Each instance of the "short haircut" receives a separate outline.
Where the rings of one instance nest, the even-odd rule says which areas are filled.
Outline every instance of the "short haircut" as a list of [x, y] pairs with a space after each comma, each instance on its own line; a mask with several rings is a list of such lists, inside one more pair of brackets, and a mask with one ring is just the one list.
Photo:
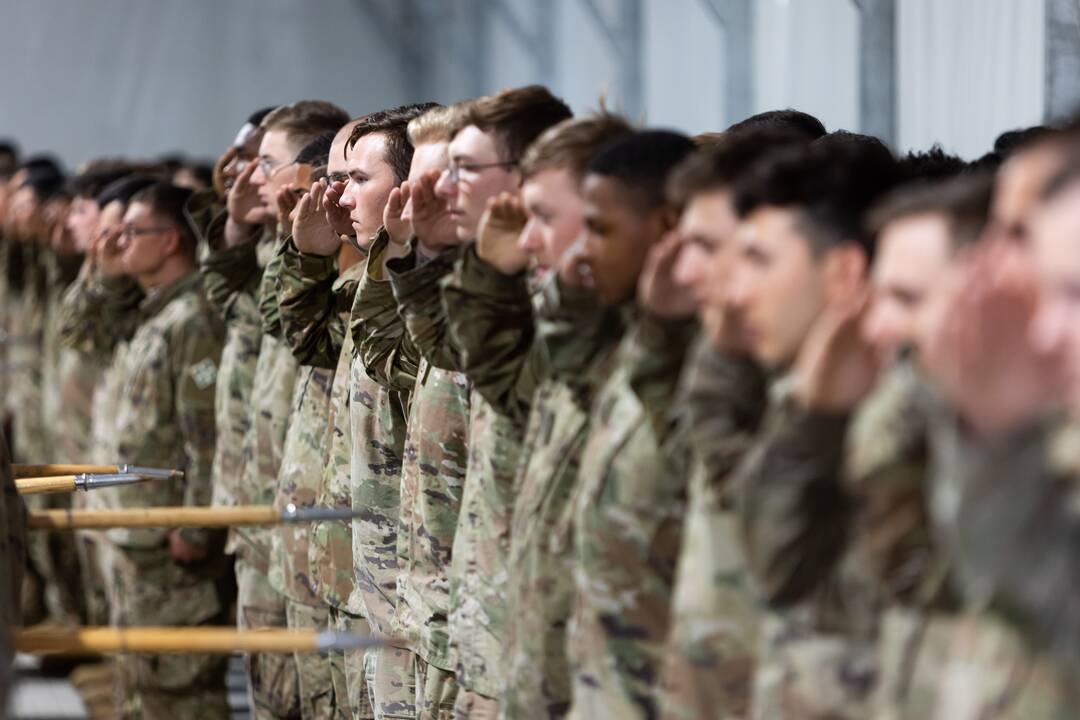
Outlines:
[[363, 137], [375, 134], [381, 134], [385, 137], [386, 147], [385, 160], [391, 167], [399, 184], [407, 178], [413, 155], [414, 147], [410, 142], [407, 129], [410, 122], [438, 105], [431, 102], [405, 105], [369, 114], [356, 120], [346, 147], [350, 149]]
[[812, 140], [824, 137], [828, 133], [822, 122], [814, 116], [804, 112], [789, 108], [780, 110], [772, 110], [756, 114], [734, 124], [727, 128], [727, 132], [768, 129], [777, 130], [786, 130], [802, 133]]
[[299, 164], [309, 165], [313, 167], [321, 167], [327, 165], [331, 146], [336, 135], [336, 132], [326, 132], [316, 137], [303, 147], [295, 157], [295, 162]]
[[627, 120], [620, 116], [603, 111], [581, 118], [569, 118], [547, 129], [528, 147], [520, 164], [522, 177], [527, 178], [549, 168], [566, 168], [578, 181], [582, 177], [590, 159], [599, 149], [612, 141], [630, 134], [634, 131]]
[[927, 151], [911, 151], [899, 159], [902, 174], [905, 182], [926, 182], [947, 179], [959, 175], [968, 168], [968, 164], [958, 156], [946, 153], [939, 144], [935, 144]]
[[45, 201], [59, 194], [63, 191], [66, 180], [62, 170], [57, 162], [49, 156], [37, 156], [24, 163], [22, 167], [25, 172], [25, 176], [21, 186], [30, 189], [39, 201]]
[[279, 106], [268, 106], [255, 111], [247, 118], [246, 123], [258, 127], [266, 116], [271, 112], [275, 110]]
[[794, 145], [805, 145], [810, 141], [804, 133], [784, 129], [768, 128], [731, 131], [721, 134], [706, 147], [700, 148], [677, 167], [669, 178], [667, 188], [669, 202], [678, 209], [686, 206], [694, 195], [729, 188], [764, 157], [777, 149]]
[[590, 160], [586, 168], [586, 175], [595, 175], [614, 179], [637, 197], [646, 209], [651, 210], [666, 204], [665, 185], [669, 173], [696, 149], [693, 141], [685, 135], [671, 131], [655, 130], [645, 130], [631, 133], [606, 144]]
[[192, 258], [196, 255], [197, 239], [185, 213], [185, 207], [193, 192], [189, 189], [163, 182], [154, 182], [135, 193], [130, 199], [129, 205], [139, 202], [148, 204], [154, 214], [171, 222], [179, 233], [181, 250]]
[[1058, 133], [1056, 129], [1041, 125], [1011, 130], [1002, 133], [995, 139], [993, 151], [1004, 159], [1018, 152], [1022, 152], [1032, 146], [1050, 138]]
[[466, 127], [473, 126], [493, 136], [501, 159], [507, 162], [520, 162], [530, 144], [546, 129], [572, 116], [570, 108], [561, 100], [557, 98], [545, 87], [538, 85], [506, 89], [492, 95], [482, 97], [462, 105], [463, 110], [451, 131], [451, 138]]
[[787, 147], [772, 153], [736, 183], [734, 190], [734, 204], [739, 217], [744, 218], [761, 207], [772, 206], [795, 211], [800, 217], [812, 251], [816, 256], [844, 243], [855, 242], [871, 257], [873, 253], [873, 237], [864, 227], [864, 215], [873, 203], [900, 180], [897, 162], [887, 147], [874, 137], [838, 131], [804, 146]]
[[266, 131], [272, 130], [286, 132], [292, 147], [302, 147], [319, 135], [328, 132], [335, 132], [349, 122], [349, 116], [343, 109], [332, 103], [315, 100], [305, 100], [278, 107], [265, 115], [259, 126]]
[[94, 199], [110, 184], [128, 175], [129, 171], [125, 169], [118, 169], [114, 170], [104, 170], [84, 172], [69, 179], [66, 188], [67, 192], [73, 197]]
[[113, 202], [119, 202], [126, 207], [134, 194], [160, 181], [152, 177], [140, 174], [131, 174], [114, 181], [101, 190], [96, 199], [99, 207], [104, 208]]
[[0, 140], [0, 179], [9, 179], [15, 172], [18, 167], [19, 161], [19, 152], [17, 144], [13, 141], [9, 140]]
[[457, 116], [461, 111], [460, 104], [448, 107], [436, 105], [410, 121], [407, 129], [408, 139], [414, 148], [420, 144], [442, 142], [448, 142], [451, 136], [451, 128], [455, 126]]
[[886, 194], [869, 212], [867, 224], [870, 231], [878, 236], [889, 224], [905, 219], [919, 216], [932, 215], [942, 217], [946, 222], [953, 249], [972, 244], [978, 240], [987, 222], [992, 198], [993, 173], [982, 172], [963, 175], [941, 180], [902, 186]]

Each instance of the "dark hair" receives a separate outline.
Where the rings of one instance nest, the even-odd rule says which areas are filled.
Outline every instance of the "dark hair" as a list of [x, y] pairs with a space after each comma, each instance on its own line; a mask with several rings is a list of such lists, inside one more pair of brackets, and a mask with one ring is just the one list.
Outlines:
[[528, 148], [519, 165], [522, 178], [527, 179], [544, 169], [553, 168], [564, 168], [579, 181], [591, 156], [600, 148], [615, 139], [629, 134], [634, 131], [623, 117], [602, 111], [580, 118], [570, 118], [562, 121], [544, 131]]
[[407, 127], [410, 121], [431, 109], [440, 106], [436, 103], [424, 103], [405, 105], [372, 113], [356, 120], [346, 147], [350, 149], [363, 137], [374, 134], [382, 134], [385, 138], [386, 148], [385, 159], [394, 172], [397, 183], [403, 182], [408, 176], [414, 149], [408, 137]]
[[660, 130], [648, 130], [630, 133], [605, 145], [591, 158], [585, 174], [611, 177], [637, 196], [647, 209], [653, 209], [666, 203], [664, 189], [668, 176], [674, 168], [694, 151], [696, 146], [690, 138], [680, 133]]
[[65, 182], [65, 177], [58, 163], [51, 156], [36, 156], [23, 163], [22, 168], [25, 172], [25, 178], [20, 186], [30, 188], [39, 201], [44, 201], [60, 193], [63, 189]]
[[735, 181], [769, 153], [780, 148], [798, 144], [803, 146], [811, 140], [803, 133], [786, 129], [766, 128], [725, 132], [709, 145], [698, 149], [675, 169], [668, 181], [667, 192], [669, 202], [677, 207], [684, 207], [695, 194], [719, 190], [733, 185]]
[[931, 181], [942, 180], [957, 176], [967, 169], [968, 164], [958, 156], [946, 153], [939, 144], [935, 144], [927, 151], [911, 151], [899, 159], [900, 168], [905, 182]]
[[800, 133], [812, 140], [825, 136], [827, 132], [820, 120], [814, 116], [804, 112], [789, 108], [781, 110], [772, 110], [756, 114], [730, 126], [726, 132], [734, 132], [750, 130], [784, 130]]
[[508, 162], [520, 162], [529, 146], [544, 130], [572, 116], [572, 112], [564, 102], [553, 95], [546, 87], [538, 84], [504, 90], [469, 102], [451, 132], [451, 138], [464, 128], [472, 125], [495, 137], [501, 158]]
[[158, 181], [151, 177], [132, 173], [110, 183], [100, 191], [96, 198], [99, 207], [104, 208], [111, 203], [118, 201], [125, 206], [129, 204], [133, 195]]
[[8, 179], [13, 175], [17, 168], [19, 163], [19, 152], [17, 144], [9, 140], [0, 140], [0, 179]]
[[262, 118], [259, 126], [266, 131], [277, 130], [286, 133], [290, 147], [302, 147], [316, 137], [326, 132], [336, 132], [349, 122], [349, 116], [343, 109], [332, 103], [314, 100], [305, 100], [275, 108]]
[[213, 182], [213, 165], [203, 162], [193, 162], [189, 161], [182, 169], [187, 169], [203, 188], [212, 186]]
[[309, 165], [313, 167], [319, 167], [327, 165], [330, 149], [336, 134], [335, 132], [328, 132], [320, 135], [315, 138], [302, 148], [295, 158], [295, 162], [299, 164]]
[[865, 211], [883, 194], [897, 184], [900, 178], [897, 162], [886, 146], [874, 137], [838, 131], [804, 146], [786, 147], [771, 154], [736, 183], [734, 197], [735, 210], [741, 218], [766, 205], [795, 210], [806, 222], [805, 230], [812, 249], [816, 255], [845, 242], [857, 242], [871, 257], [873, 253], [873, 238], [863, 227]]
[[1041, 125], [1031, 126], [1031, 127], [1009, 130], [999, 135], [994, 142], [993, 151], [999, 155], [1002, 159], [1006, 159], [1011, 155], [1024, 150], [1058, 133], [1056, 129]]
[[78, 197], [94, 199], [110, 184], [129, 174], [128, 170], [105, 170], [84, 172], [69, 179], [66, 186], [67, 192], [73, 197]]
[[993, 173], [982, 172], [961, 175], [945, 179], [902, 186], [887, 193], [870, 211], [867, 224], [870, 231], [879, 236], [886, 226], [902, 219], [925, 215], [940, 215], [948, 226], [949, 237], [954, 248], [976, 242], [980, 236], [989, 216], [993, 185]]
[[181, 251], [194, 258], [197, 245], [197, 239], [185, 213], [185, 207], [193, 192], [189, 189], [163, 182], [154, 182], [135, 193], [130, 199], [129, 204], [140, 203], [147, 203], [154, 214], [171, 222], [179, 233]]
[[268, 106], [255, 111], [247, 118], [246, 123], [256, 126], [259, 126], [264, 118], [279, 106]]

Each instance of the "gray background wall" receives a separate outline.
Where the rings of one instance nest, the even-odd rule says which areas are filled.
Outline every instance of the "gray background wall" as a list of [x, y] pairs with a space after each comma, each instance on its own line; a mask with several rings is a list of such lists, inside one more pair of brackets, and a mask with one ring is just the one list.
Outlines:
[[[546, 82], [580, 111], [595, 106], [599, 96], [652, 124], [695, 132], [717, 130], [746, 113], [791, 105], [819, 115], [830, 129], [864, 130], [872, 122], [892, 121], [892, 141], [900, 150], [938, 142], [968, 157], [980, 155], [1003, 129], [1040, 122], [1047, 112], [1059, 114], [1077, 100], [1075, 4], [1065, 0], [0, 0], [0, 134], [17, 138], [27, 151], [53, 150], [71, 165], [102, 154], [151, 155], [177, 150], [210, 158], [226, 145], [245, 116], [256, 107], [303, 98], [328, 98], [356, 114], [408, 101], [435, 99], [446, 102], [526, 82]], [[885, 8], [892, 25], [867, 25], [874, 9]], [[896, 90], [865, 99], [867, 81], [873, 87]]]

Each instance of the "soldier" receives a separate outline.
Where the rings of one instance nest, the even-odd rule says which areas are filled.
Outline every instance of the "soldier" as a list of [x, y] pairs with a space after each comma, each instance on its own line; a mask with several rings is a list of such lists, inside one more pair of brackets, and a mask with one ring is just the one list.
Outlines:
[[[281, 263], [280, 250], [288, 236], [289, 218], [280, 214], [277, 193], [310, 180], [310, 167], [295, 162], [298, 153], [311, 141], [326, 132], [335, 132], [348, 121], [346, 113], [333, 104], [320, 101], [303, 101], [275, 109], [262, 119], [259, 159], [241, 171], [230, 191], [221, 242], [211, 246], [231, 250], [238, 264], [224, 273], [234, 288], [250, 288], [245, 303], [248, 311], [257, 311], [258, 325], [249, 324], [240, 332], [241, 342], [258, 343], [258, 350], [250, 381], [251, 402], [242, 451], [243, 463], [239, 481], [232, 489], [237, 504], [270, 504], [275, 494], [298, 363], [282, 335], [276, 284]], [[272, 530], [268, 528], [237, 528], [230, 539], [237, 556], [238, 627], [285, 627], [286, 621], [285, 599], [268, 582]], [[265, 654], [248, 659], [253, 708], [270, 716], [296, 716], [300, 714], [297, 671], [291, 655]], [[255, 243], [268, 232], [277, 239], [267, 248], [275, 252], [262, 271], [258, 269]]]
[[[454, 539], [450, 572], [450, 639], [457, 652], [456, 678], [462, 689], [455, 700], [455, 718], [495, 718], [502, 689], [502, 661], [507, 620], [505, 582], [514, 481], [524, 427], [494, 407], [473, 389], [469, 399], [468, 461], [460, 517]], [[470, 102], [457, 119], [448, 148], [452, 171], [444, 174], [436, 185], [436, 195], [448, 201], [459, 240], [470, 244], [476, 237], [480, 218], [489, 201], [503, 193], [517, 197], [521, 179], [519, 165], [527, 147], [546, 128], [571, 116], [569, 108], [544, 88], [533, 86], [508, 90]], [[459, 289], [467, 292], [472, 283], [469, 267], [479, 260], [466, 246], [442, 287], [447, 323], [463, 308], [456, 302]], [[471, 380], [458, 346], [454, 363]], [[490, 348], [474, 348], [490, 362]], [[467, 323], [467, 312], [457, 318]]]
[[[183, 482], [150, 483], [100, 491], [109, 508], [163, 505], [207, 506], [211, 496], [209, 477], [214, 445], [213, 398], [224, 331], [207, 304], [195, 266], [195, 240], [182, 211], [191, 192], [158, 182], [134, 194], [125, 213], [119, 246], [123, 268], [148, 295], [140, 306], [140, 321], [117, 370], [122, 383], [115, 412], [112, 457], [148, 466], [181, 468], [186, 473]], [[205, 530], [114, 529], [108, 532], [112, 575], [112, 622], [118, 626], [219, 624], [225, 609], [216, 589], [214, 536]], [[223, 658], [210, 656], [163, 656], [142, 655], [123, 658], [124, 715], [138, 717], [226, 717]]]
[[[293, 391], [293, 406], [282, 454], [274, 505], [282, 507], [290, 503], [300, 506], [314, 505], [321, 485], [328, 452], [328, 419], [335, 369], [302, 364]], [[330, 626], [329, 607], [316, 592], [314, 573], [309, 562], [309, 525], [280, 525], [273, 538], [269, 578], [272, 586], [285, 596], [287, 623], [290, 628], [320, 629]], [[335, 717], [334, 686], [330, 665], [322, 655], [309, 653], [295, 655], [299, 677], [301, 712], [304, 719]], [[346, 179], [347, 143], [354, 126], [355, 120], [342, 127], [332, 139], [326, 158], [326, 181], [331, 184]], [[330, 227], [325, 213], [304, 217], [313, 232], [328, 232], [341, 235], [352, 231], [347, 217], [333, 216], [340, 224]], [[337, 259], [338, 274], [344, 273], [364, 257], [351, 243], [342, 243]], [[283, 293], [283, 278], [279, 272], [275, 287], [280, 302]], [[346, 709], [343, 702], [339, 710], [342, 715]]]
[[[548, 359], [559, 353], [590, 352], [597, 319], [611, 319], [591, 301], [592, 294], [577, 287], [568, 294], [579, 302], [567, 303], [567, 288], [554, 279], [557, 265], [583, 228], [583, 204], [579, 194], [580, 177], [591, 154], [606, 142], [631, 131], [624, 119], [604, 113], [578, 120], [567, 119], [541, 134], [525, 153], [520, 166], [522, 179], [521, 200], [510, 194], [492, 200], [479, 229], [475, 250], [470, 248], [443, 291], [451, 333], [461, 352], [461, 364], [474, 384], [474, 402], [488, 402], [493, 411], [525, 429], [509, 524], [503, 528], [501, 572], [506, 574], [504, 607], [503, 676], [498, 694], [500, 717], [525, 718], [563, 716], [569, 707], [569, 672], [565, 658], [565, 631], [573, 585], [568, 556], [558, 548], [567, 546], [568, 527], [559, 525], [567, 510], [586, 422], [585, 387], [577, 377], [556, 375]], [[535, 309], [529, 272], [544, 283], [541, 305]], [[577, 273], [566, 272], [567, 281], [577, 283]]]
[[[746, 559], [756, 593], [768, 609], [763, 618], [753, 702], [753, 717], [867, 717], [874, 676], [873, 649], [850, 641], [850, 628], [855, 620], [837, 600], [846, 598], [834, 589], [833, 572], [845, 542], [852, 504], [838, 486], [823, 479], [822, 462], [786, 462], [761, 448], [781, 436], [808, 448], [844, 422], [833, 414], [816, 423], [797, 423], [799, 405], [791, 398], [798, 379], [791, 369], [819, 316], [859, 302], [872, 241], [862, 229], [862, 216], [871, 203], [897, 181], [898, 167], [888, 150], [875, 139], [837, 132], [805, 146], [778, 150], [735, 184], [735, 205], [742, 223], [739, 253], [726, 294], [755, 359], [779, 377], [769, 390], [769, 406], [759, 437], [733, 477]], [[799, 432], [785, 430], [797, 424]]]
[[[934, 699], [939, 717], [1054, 718], [1073, 715], [1077, 706], [1076, 647], [1068, 629], [1074, 622], [1068, 600], [1077, 592], [1069, 555], [1075, 552], [1070, 536], [1074, 531], [1075, 475], [1079, 466], [1075, 431], [1077, 346], [1068, 288], [1076, 276], [1075, 233], [1079, 217], [1075, 150], [1050, 140], [1042, 149], [1056, 148], [1060, 167], [1022, 219], [1027, 250], [1006, 241], [988, 242], [952, 272], [927, 345], [925, 366], [955, 412], [943, 430], [949, 461], [936, 467], [932, 484], [943, 501], [934, 503], [932, 514], [949, 545], [965, 611], [963, 622], [950, 638]], [[1004, 195], [999, 183], [995, 204]]]
[[[352, 486], [364, 481], [381, 483], [399, 476], [406, 403], [399, 394], [393, 393], [353, 368], [354, 344], [347, 322], [365, 265], [361, 262], [349, 269], [329, 294], [334, 259], [342, 243], [341, 235], [325, 232], [331, 213], [348, 213], [357, 246], [365, 252], [380, 227], [389, 193], [406, 177], [413, 151], [406, 134], [407, 123], [432, 105], [410, 105], [370, 114], [355, 122], [348, 141], [347, 183], [314, 186], [299, 206], [293, 229], [293, 244], [285, 250], [281, 305], [287, 333], [303, 362], [336, 364], [330, 403], [327, 463], [319, 492], [320, 504], [352, 507]], [[313, 528], [308, 555], [317, 593], [330, 608], [331, 623], [346, 631], [370, 633], [361, 594], [354, 592], [353, 538], [351, 522], [323, 523]], [[354, 717], [373, 717], [363, 652], [353, 651], [340, 658], [343, 665], [336, 673], [335, 691], [347, 699]], [[315, 217], [316, 227], [309, 228], [309, 218]]]
[[589, 418], [589, 434], [583, 446], [573, 509], [573, 558], [577, 595], [569, 627], [567, 652], [571, 663], [573, 696], [570, 717], [655, 717], [658, 710], [656, 692], [684, 506], [683, 468], [671, 467], [661, 448], [669, 431], [664, 417], [694, 324], [690, 321], [667, 322], [635, 310], [637, 284], [648, 253], [674, 225], [678, 215], [664, 198], [664, 183], [669, 172], [694, 150], [690, 138], [670, 132], [644, 131], [614, 140], [590, 159], [582, 185], [586, 233], [573, 259], [586, 284], [605, 307], [617, 309], [627, 326], [624, 333], [617, 326], [604, 340], [602, 350], [574, 372], [587, 373], [596, 385]]
[[391, 391], [411, 393], [403, 451], [397, 545], [397, 596], [393, 626], [396, 634], [406, 639], [416, 654], [413, 675], [416, 691], [416, 712], [420, 718], [451, 718], [458, 689], [454, 674], [456, 663], [448, 636], [449, 592], [448, 574], [467, 461], [468, 381], [461, 373], [447, 368], [449, 351], [438, 282], [451, 271], [458, 239], [446, 203], [435, 196], [435, 185], [446, 168], [446, 146], [460, 106], [430, 111], [423, 121], [422, 159], [428, 171], [409, 182], [408, 198], [401, 210], [402, 223], [388, 223], [386, 236], [373, 244], [352, 316], [365, 325], [356, 348], [368, 376]]
[[677, 237], [657, 249], [655, 261], [672, 266], [670, 285], [649, 310], [655, 315], [693, 308], [702, 327], [683, 369], [671, 415], [677, 433], [690, 448], [691, 458], [686, 523], [672, 598], [671, 628], [661, 683], [663, 718], [744, 717], [749, 707], [757, 639], [758, 611], [748, 584], [728, 479], [755, 436], [765, 404], [765, 371], [746, 353], [735, 322], [719, 307], [708, 302], [710, 294], [724, 291], [735, 255], [737, 219], [731, 198], [732, 185], [770, 151], [814, 139], [798, 122], [803, 116], [788, 110], [793, 118], [781, 113], [766, 113], [739, 124], [687, 160], [674, 173], [667, 188], [671, 202], [682, 210]]

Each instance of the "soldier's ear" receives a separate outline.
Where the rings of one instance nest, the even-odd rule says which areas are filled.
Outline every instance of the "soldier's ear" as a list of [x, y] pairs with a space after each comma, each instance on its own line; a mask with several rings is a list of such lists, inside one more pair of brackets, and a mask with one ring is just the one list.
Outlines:
[[166, 256], [170, 256], [178, 253], [182, 251], [181, 233], [177, 228], [173, 227], [163, 234], [163, 240], [164, 244], [163, 251]]

